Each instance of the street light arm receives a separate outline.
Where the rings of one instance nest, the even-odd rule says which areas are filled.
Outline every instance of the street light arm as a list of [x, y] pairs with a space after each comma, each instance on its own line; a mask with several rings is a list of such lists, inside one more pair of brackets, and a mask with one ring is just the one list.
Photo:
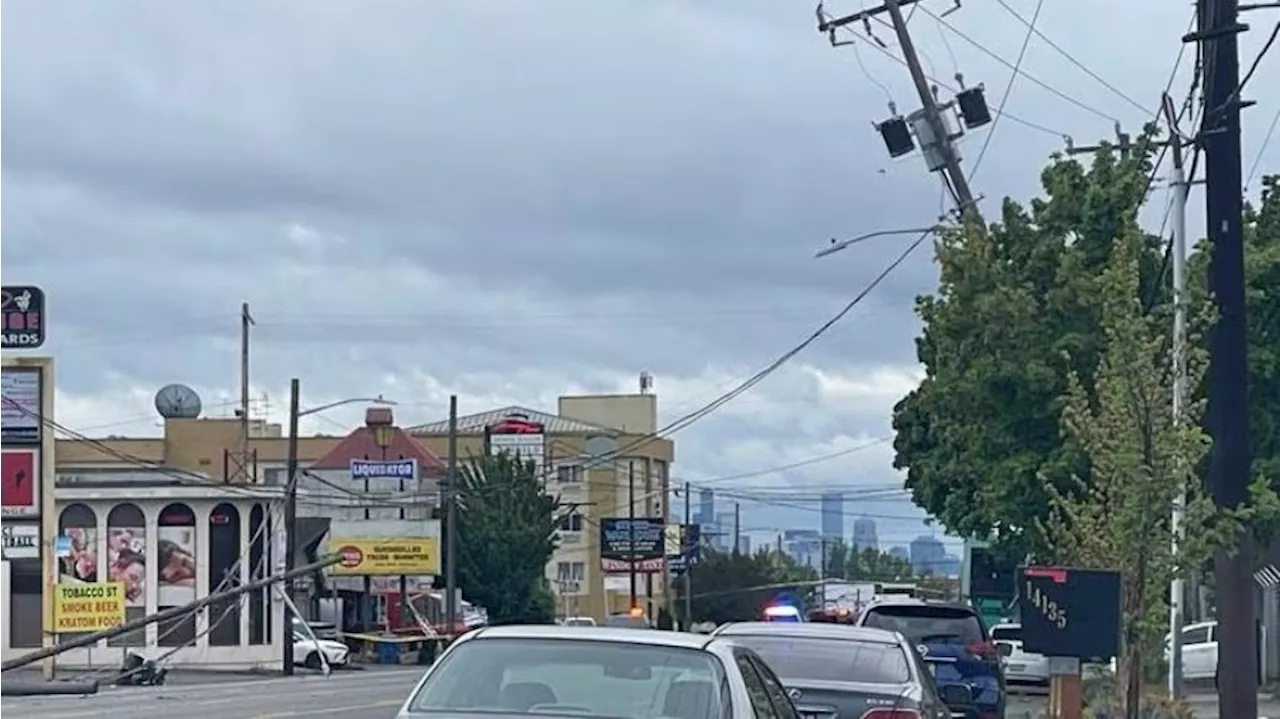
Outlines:
[[398, 403], [393, 400], [385, 399], [381, 395], [372, 398], [362, 397], [349, 398], [302, 410], [297, 413], [299, 417], [306, 416], [349, 404], [364, 403], [385, 406], [393, 406]]
[[939, 230], [939, 226], [935, 225], [929, 227], [886, 230], [876, 231], [840, 241], [832, 237], [832, 244], [815, 253], [815, 258], [821, 258], [843, 250], [850, 246], [872, 238], [895, 235], [928, 233]]

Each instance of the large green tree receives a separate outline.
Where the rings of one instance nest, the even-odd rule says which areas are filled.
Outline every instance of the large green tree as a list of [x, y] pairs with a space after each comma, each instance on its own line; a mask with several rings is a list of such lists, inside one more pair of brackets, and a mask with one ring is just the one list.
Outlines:
[[837, 539], [828, 549], [824, 577], [854, 581], [898, 581], [910, 579], [913, 575], [913, 570], [909, 560], [891, 555], [874, 548], [857, 548]]
[[693, 621], [721, 623], [731, 621], [749, 621], [758, 618], [765, 604], [778, 597], [793, 593], [800, 595], [807, 593], [817, 577], [817, 571], [796, 565], [788, 556], [765, 548], [754, 555], [717, 551], [704, 548], [700, 559], [691, 570], [691, 582], [688, 586], [692, 592]]
[[458, 583], [466, 599], [487, 609], [490, 623], [550, 623], [555, 616], [555, 599], [545, 579], [545, 569], [556, 547], [559, 503], [545, 493], [534, 463], [502, 453], [472, 459], [461, 467], [459, 485], [457, 568]]
[[[1043, 195], [1025, 206], [1006, 198], [999, 217], [984, 235], [971, 227], [942, 235], [935, 247], [941, 276], [937, 292], [917, 299], [917, 311], [925, 325], [916, 352], [925, 369], [924, 381], [894, 408], [896, 466], [907, 470], [907, 484], [916, 503], [938, 518], [949, 530], [966, 536], [989, 537], [1021, 551], [1045, 550], [1034, 524], [1048, 516], [1053, 491], [1074, 492], [1076, 476], [1088, 486], [1090, 467], [1077, 439], [1060, 431], [1064, 397], [1073, 372], [1088, 393], [1104, 340], [1093, 285], [1110, 263], [1117, 238], [1139, 232], [1136, 224], [1154, 157], [1154, 146], [1145, 135], [1126, 153], [1100, 151], [1089, 164], [1056, 156], [1042, 174]], [[1280, 299], [1277, 292], [1280, 199], [1272, 179], [1260, 207], [1248, 214], [1253, 440], [1256, 468], [1279, 482], [1280, 372], [1277, 345]], [[1169, 315], [1168, 267], [1161, 237], [1142, 236], [1137, 245], [1138, 289], [1145, 312]]]

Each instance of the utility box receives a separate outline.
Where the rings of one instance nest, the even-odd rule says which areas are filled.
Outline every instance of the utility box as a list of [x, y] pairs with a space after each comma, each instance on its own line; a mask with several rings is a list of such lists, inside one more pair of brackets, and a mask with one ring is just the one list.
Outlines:
[[1122, 580], [1119, 571], [1030, 566], [1021, 568], [1018, 592], [1023, 648], [1027, 651], [1050, 657], [1069, 657], [1096, 663], [1107, 662], [1118, 654], [1121, 625]]

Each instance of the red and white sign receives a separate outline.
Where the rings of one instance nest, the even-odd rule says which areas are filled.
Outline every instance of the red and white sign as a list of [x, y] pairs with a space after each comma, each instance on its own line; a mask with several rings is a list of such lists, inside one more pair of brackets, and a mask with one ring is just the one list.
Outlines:
[[10, 517], [39, 515], [40, 477], [38, 469], [37, 452], [28, 450], [3, 450], [0, 460], [0, 494], [2, 494], [2, 516]]

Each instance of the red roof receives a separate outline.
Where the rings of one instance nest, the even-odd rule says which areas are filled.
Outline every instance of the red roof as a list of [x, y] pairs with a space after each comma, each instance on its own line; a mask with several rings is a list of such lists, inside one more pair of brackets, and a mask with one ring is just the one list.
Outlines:
[[444, 462], [421, 443], [412, 437], [399, 427], [392, 428], [391, 440], [385, 451], [375, 443], [373, 431], [369, 427], [363, 426], [356, 429], [329, 452], [311, 465], [310, 470], [344, 470], [349, 468], [351, 460], [380, 460], [417, 459], [422, 476], [442, 476], [446, 470]]

